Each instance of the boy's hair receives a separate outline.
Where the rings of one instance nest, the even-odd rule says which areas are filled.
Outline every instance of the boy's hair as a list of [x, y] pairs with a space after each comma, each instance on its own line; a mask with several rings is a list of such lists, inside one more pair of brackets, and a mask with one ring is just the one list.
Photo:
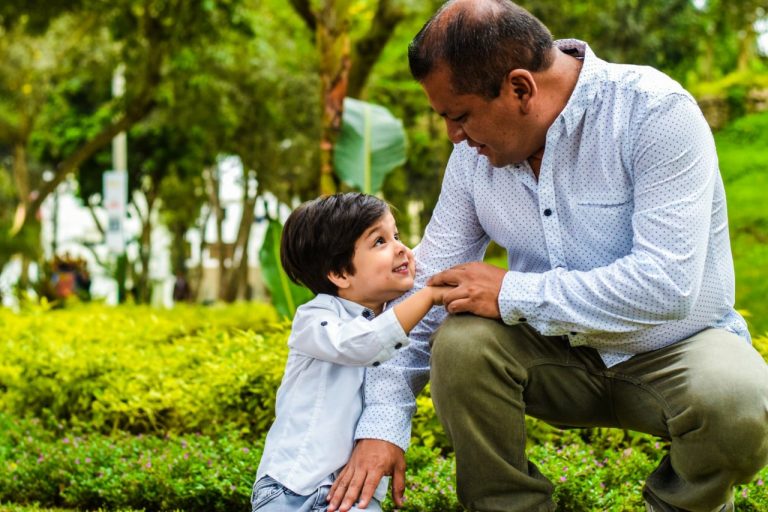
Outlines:
[[284, 226], [281, 242], [281, 262], [286, 273], [294, 282], [304, 285], [316, 294], [323, 293], [333, 295], [338, 295], [337, 287], [327, 278], [330, 272], [354, 274], [355, 270], [352, 261], [357, 241], [367, 229], [390, 210], [386, 202], [373, 196], [360, 193], [341, 193], [322, 197], [303, 203], [291, 213]]

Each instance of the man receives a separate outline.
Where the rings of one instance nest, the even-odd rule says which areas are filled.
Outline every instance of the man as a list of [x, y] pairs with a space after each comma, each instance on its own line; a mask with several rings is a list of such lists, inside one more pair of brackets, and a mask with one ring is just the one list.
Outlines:
[[[611, 426], [650, 433], [670, 440], [670, 451], [647, 480], [642, 493], [649, 511], [733, 510], [733, 485], [749, 481], [768, 461], [768, 367], [752, 346], [744, 320], [734, 309], [734, 283], [724, 192], [711, 133], [693, 98], [672, 80], [652, 68], [605, 63], [581, 40], [553, 41], [547, 29], [525, 10], [506, 0], [455, 0], [445, 4], [417, 35], [408, 50], [412, 73], [424, 88], [433, 108], [444, 117], [449, 138], [455, 144], [435, 212], [416, 251], [418, 283], [455, 285], [445, 296], [446, 310], [434, 310], [411, 335], [412, 345], [397, 357], [366, 375], [366, 406], [357, 428], [355, 452], [331, 491], [329, 510], [347, 510], [358, 497], [364, 507], [382, 474], [392, 474], [394, 503], [401, 504], [404, 486], [403, 452], [407, 447], [415, 395], [425, 384], [431, 356], [431, 389], [435, 407], [456, 451], [459, 500], [472, 511], [552, 511], [552, 485], [525, 456], [525, 413], [563, 427]], [[479, 262], [490, 239], [509, 250], [509, 272]]]

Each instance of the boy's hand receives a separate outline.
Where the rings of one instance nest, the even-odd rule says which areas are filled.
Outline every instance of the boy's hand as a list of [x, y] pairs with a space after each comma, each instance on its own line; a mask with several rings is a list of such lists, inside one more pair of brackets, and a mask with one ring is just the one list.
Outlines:
[[382, 477], [386, 475], [392, 475], [392, 496], [396, 507], [403, 506], [405, 483], [405, 463], [404, 452], [397, 446], [386, 441], [374, 439], [361, 439], [356, 444], [350, 459], [333, 484], [326, 499], [329, 503], [328, 512], [347, 512], [357, 501], [357, 508], [366, 509]]
[[445, 293], [454, 288], [453, 286], [428, 286], [432, 292], [433, 305], [444, 305], [445, 301], [444, 297]]

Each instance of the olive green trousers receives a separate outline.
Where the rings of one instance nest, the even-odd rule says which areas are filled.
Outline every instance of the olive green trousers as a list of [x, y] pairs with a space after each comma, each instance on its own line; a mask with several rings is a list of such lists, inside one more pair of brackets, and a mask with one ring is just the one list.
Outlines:
[[433, 336], [431, 356], [431, 392], [437, 413], [456, 452], [458, 495], [461, 503], [472, 511], [525, 511], [554, 510], [552, 499], [553, 486], [526, 457], [526, 414], [560, 427], [614, 427], [652, 434], [671, 441], [669, 453], [646, 481], [646, 487], [664, 502], [684, 510], [710, 512], [733, 499], [733, 485], [748, 482], [768, 461], [768, 366], [756, 350], [742, 339], [726, 331], [713, 328], [662, 349], [638, 355], [607, 369], [596, 350], [586, 347], [571, 347], [563, 337], [543, 337], [527, 325], [508, 326], [500, 322], [470, 315], [450, 316]]

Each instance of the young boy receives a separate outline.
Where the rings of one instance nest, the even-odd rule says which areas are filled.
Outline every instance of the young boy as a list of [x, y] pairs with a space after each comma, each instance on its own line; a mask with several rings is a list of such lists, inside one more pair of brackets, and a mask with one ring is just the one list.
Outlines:
[[[276, 419], [268, 433], [251, 500], [253, 512], [292, 512], [326, 510], [326, 496], [336, 476], [346, 463], [353, 449], [355, 428], [363, 407], [363, 383], [365, 367], [378, 365], [409, 344], [408, 333], [434, 305], [442, 304], [443, 287], [425, 287], [386, 312], [383, 305], [413, 288], [415, 268], [412, 252], [400, 240], [394, 219], [386, 203], [373, 196], [347, 192], [305, 202], [291, 214], [284, 226], [281, 248], [281, 261], [289, 278], [311, 289], [318, 296], [297, 309], [288, 343], [290, 348], [284, 376], [277, 394]], [[387, 491], [388, 479], [383, 479], [366, 511], [378, 511]]]

